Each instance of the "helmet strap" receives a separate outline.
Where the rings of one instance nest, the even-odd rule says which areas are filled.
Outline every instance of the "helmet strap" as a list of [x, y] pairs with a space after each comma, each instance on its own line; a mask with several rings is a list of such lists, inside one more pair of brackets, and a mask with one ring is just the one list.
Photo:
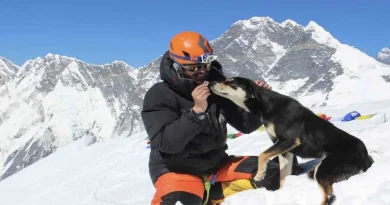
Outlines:
[[174, 62], [173, 65], [174, 68], [178, 77], [183, 78], [184, 74], [183, 76], [183, 69], [178, 63]]

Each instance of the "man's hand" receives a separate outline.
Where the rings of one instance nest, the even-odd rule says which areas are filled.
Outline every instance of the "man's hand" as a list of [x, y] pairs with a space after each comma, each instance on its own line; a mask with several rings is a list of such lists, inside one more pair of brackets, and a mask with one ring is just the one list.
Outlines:
[[272, 87], [265, 82], [263, 81], [257, 80], [255, 81], [256, 85], [269, 89], [272, 89]]
[[193, 111], [197, 113], [205, 112], [207, 108], [208, 104], [207, 99], [210, 95], [210, 92], [207, 84], [202, 84], [198, 86], [197, 86], [191, 94], [194, 100], [195, 105], [194, 103]]

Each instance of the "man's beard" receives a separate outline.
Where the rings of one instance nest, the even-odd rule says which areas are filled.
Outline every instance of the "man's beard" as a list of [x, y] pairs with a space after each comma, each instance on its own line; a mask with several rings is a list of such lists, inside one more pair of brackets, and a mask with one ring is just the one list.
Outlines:
[[195, 73], [191, 75], [188, 75], [184, 74], [184, 77], [192, 79], [198, 82], [199, 83], [203, 83], [203, 81], [205, 81], [209, 73], [209, 72], [202, 73], [198, 72], [199, 73]]

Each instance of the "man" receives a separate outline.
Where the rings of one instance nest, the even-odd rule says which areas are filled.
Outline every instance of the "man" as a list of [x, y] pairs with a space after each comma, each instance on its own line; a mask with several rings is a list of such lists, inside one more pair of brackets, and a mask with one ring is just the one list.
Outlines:
[[[163, 82], [157, 83], [151, 87], [145, 95], [142, 114], [143, 122], [150, 140], [151, 148], [149, 163], [149, 172], [156, 191], [151, 205], [174, 205], [178, 201], [185, 205], [218, 204], [222, 202], [224, 198], [238, 191], [264, 187], [268, 190], [275, 190], [279, 188], [279, 170], [277, 161], [269, 161], [264, 180], [256, 184], [252, 179], [257, 170], [257, 156], [230, 156], [226, 153], [227, 145], [227, 123], [243, 133], [251, 133], [262, 125], [261, 120], [240, 108], [230, 101], [218, 99], [219, 97], [211, 94], [206, 82], [225, 80], [220, 63], [216, 59], [212, 49], [206, 38], [197, 32], [181, 32], [172, 38], [167, 52], [163, 55], [160, 65], [160, 76]], [[256, 81], [257, 85], [272, 89], [269, 85], [264, 82]]]

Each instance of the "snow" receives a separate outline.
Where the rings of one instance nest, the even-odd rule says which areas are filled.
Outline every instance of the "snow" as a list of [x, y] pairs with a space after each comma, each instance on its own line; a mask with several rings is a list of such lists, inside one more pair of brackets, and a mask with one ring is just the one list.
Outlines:
[[276, 82], [272, 83], [272, 87], [274, 87], [276, 88], [272, 90], [274, 90], [281, 93], [286, 95], [290, 95], [295, 91], [301, 87], [306, 83], [309, 78], [307, 77], [305, 78], [289, 80], [284, 82]]
[[[344, 103], [348, 104], [352, 102], [368, 102], [373, 100], [378, 101], [388, 99], [390, 98], [390, 84], [383, 80], [381, 76], [390, 74], [390, 66], [379, 63], [373, 58], [357, 49], [347, 45], [342, 44], [336, 51], [336, 52], [331, 58], [336, 62], [341, 64], [344, 69], [343, 74], [334, 78], [334, 85], [331, 92], [329, 94], [327, 102], [330, 105], [335, 105], [340, 103], [340, 99], [344, 99]], [[366, 94], [362, 94], [362, 92], [370, 92]]]
[[234, 58], [230, 55], [226, 55], [227, 59], [228, 58], [233, 62], [237, 62], [238, 60]]
[[[386, 100], [390, 98], [390, 84], [383, 79], [382, 76], [390, 76], [390, 66], [379, 63], [378, 61], [358, 49], [348, 45], [341, 43], [322, 27], [313, 21], [310, 21], [304, 29], [312, 34], [312, 38], [319, 43], [335, 48], [336, 52], [332, 55], [332, 60], [337, 63], [341, 64], [344, 73], [336, 77], [333, 81], [334, 84], [331, 90], [327, 96], [317, 93], [301, 97], [300, 100], [305, 101], [316, 102], [326, 101], [327, 105], [335, 105], [340, 104], [340, 99], [343, 99], [342, 104], [349, 104], [355, 102], [365, 102]], [[382, 49], [382, 53], [386, 53], [386, 49]]]
[[237, 38], [233, 40], [239, 44], [243, 44], [247, 46], [249, 45], [249, 41], [245, 39], [242, 35], [242, 34]]
[[256, 16], [249, 19], [241, 20], [240, 20], [234, 23], [233, 25], [237, 24], [241, 24], [243, 25], [245, 29], [249, 29], [249, 30], [253, 29], [253, 30], [257, 29], [262, 26], [264, 26], [267, 22], [271, 22], [276, 23], [273, 19], [267, 16], [268, 17], [262, 17]]
[[296, 21], [289, 19], [286, 20], [281, 23], [282, 28], [283, 27], [285, 27], [290, 25], [294, 27], [297, 26], [301, 27], [301, 25], [299, 25]]
[[0, 71], [3, 71], [4, 68], [4, 73], [6, 71], [8, 73], [14, 73], [14, 71], [10, 70], [6, 64], [4, 63], [2, 58], [0, 58], [0, 69], [1, 67]]
[[137, 81], [138, 79], [138, 77], [137, 77], [139, 73], [139, 69], [134, 69], [136, 68], [129, 70], [128, 75], [133, 78], [133, 79]]
[[92, 145], [93, 144], [97, 142], [97, 141], [96, 137], [92, 135], [87, 134], [83, 136], [84, 144], [86, 146]]
[[[68, 68], [64, 70], [61, 75], [62, 75], [62, 79], [65, 80], [71, 79], [73, 75], [77, 76], [78, 79], [81, 80], [81, 85], [87, 86], [88, 84], [86, 80], [80, 72], [78, 65], [76, 61], [73, 61], [65, 67]], [[80, 86], [78, 83], [77, 86]]]
[[319, 43], [327, 45], [331, 47], [336, 48], [340, 45], [340, 42], [336, 39], [328, 32], [322, 27], [315, 22], [314, 21], [310, 21], [306, 27], [305, 26], [304, 30], [311, 33], [312, 34], [312, 38], [318, 42]]
[[[36, 93], [34, 85], [24, 86], [26, 84], [22, 84], [17, 89], [22, 89], [26, 92], [10, 92], [9, 100], [0, 103], [0, 112], [9, 117], [0, 127], [0, 170], [5, 171], [3, 165], [9, 154], [18, 149], [31, 139], [31, 136], [38, 138], [42, 136], [43, 132], [46, 128], [50, 128], [57, 138], [51, 140], [55, 140], [54, 145], [60, 147], [67, 144], [88, 131], [98, 138], [111, 138], [116, 120], [112, 114], [110, 109], [107, 105], [100, 88], [90, 88], [85, 91], [80, 90], [75, 87], [64, 86], [59, 80], [53, 91], [44, 96], [37, 94], [35, 98], [28, 98], [32, 94]], [[23, 80], [34, 83], [33, 78], [28, 75]], [[65, 69], [63, 75], [67, 75], [69, 70]], [[19, 93], [23, 94], [17, 98]]]
[[[128, 75], [135, 80], [137, 80], [137, 76], [139, 72], [139, 69], [133, 68], [135, 67], [129, 66], [126, 62], [122, 61], [116, 60], [111, 63], [112, 66], [113, 65], [118, 64], [124, 66], [128, 71], [128, 72], [124, 74], [119, 74], [122, 75], [126, 75], [126, 74]], [[111, 64], [104, 64], [106, 65], [110, 65]]]
[[100, 137], [110, 137], [115, 124], [115, 120], [112, 116], [111, 112], [100, 90], [96, 88], [91, 88], [86, 91], [82, 92], [79, 91], [73, 87], [69, 87], [65, 86], [59, 81], [54, 92], [50, 92], [45, 98], [42, 103], [45, 110], [46, 115], [53, 113], [53, 117], [48, 120], [56, 136], [58, 136], [58, 141], [61, 146], [73, 140], [74, 135], [79, 136], [84, 134], [79, 132], [80, 127], [82, 131], [86, 131], [95, 128], [91, 125], [98, 126], [99, 133], [95, 132], [93, 133]]
[[[267, 49], [269, 48], [275, 56], [275, 59], [272, 64], [268, 66], [270, 68], [261, 75], [265, 75], [270, 71], [271, 71], [274, 66], [277, 65], [278, 61], [287, 53], [287, 49], [285, 48], [281, 45], [277, 43], [270, 40], [264, 32], [259, 32], [256, 36], [257, 40], [252, 44], [251, 50]], [[263, 59], [258, 59], [256, 63], [261, 64], [265, 63], [264, 62]]]
[[[0, 56], [0, 70], [4, 69], [5, 72], [9, 74], [16, 74], [17, 70], [18, 72], [19, 67], [7, 59], [4, 58]], [[10, 66], [12, 67], [9, 67]]]
[[[107, 205], [121, 204], [126, 205], [149, 204], [155, 191], [149, 178], [148, 165], [149, 149], [146, 148], [146, 132], [140, 132], [127, 138], [107, 139], [94, 143], [93, 137], [88, 136], [59, 149], [54, 153], [0, 182], [0, 204], [37, 205]], [[331, 121], [332, 123], [363, 140], [375, 162], [371, 168], [366, 172], [352, 177], [348, 180], [333, 185], [337, 199], [334, 205], [352, 204], [357, 205], [371, 204], [376, 205], [388, 205], [390, 200], [390, 176], [385, 170], [390, 170], [390, 151], [388, 147], [390, 143], [390, 100], [376, 102], [330, 106], [311, 109], [317, 113], [321, 112], [335, 119], [342, 117], [347, 113], [354, 110], [364, 114], [379, 113], [369, 120], [359, 120], [347, 122]], [[262, 189], [244, 191], [227, 197], [223, 205], [256, 205], [260, 203], [266, 205], [304, 205], [319, 204], [321, 197], [320, 189], [316, 183], [303, 174], [298, 176], [288, 176], [285, 185], [282, 189], [273, 192]], [[271, 142], [263, 131], [256, 131], [228, 141], [229, 147], [228, 153], [239, 155], [257, 155], [271, 145]], [[300, 163], [312, 162], [313, 159], [299, 159]], [[229, 133], [237, 132], [234, 128], [228, 127]]]

